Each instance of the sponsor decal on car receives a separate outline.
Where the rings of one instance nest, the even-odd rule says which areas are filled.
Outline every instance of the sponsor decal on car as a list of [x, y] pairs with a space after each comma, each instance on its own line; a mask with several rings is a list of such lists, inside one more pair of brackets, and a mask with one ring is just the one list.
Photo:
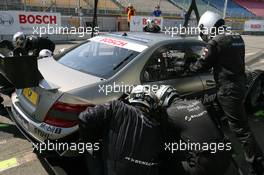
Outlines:
[[216, 94], [210, 94], [212, 95], [205, 94], [203, 98], [203, 103], [207, 103], [212, 102], [215, 100], [216, 96]]
[[48, 125], [44, 123], [41, 123], [40, 128], [41, 128], [46, 131], [51, 133], [60, 134], [62, 130], [61, 128], [56, 127]]
[[119, 39], [103, 36], [99, 36], [91, 38], [88, 40], [93, 41], [106, 44], [127, 49], [132, 50], [137, 52], [141, 52], [147, 48], [147, 46], [145, 45], [135, 43]]
[[39, 136], [44, 139], [48, 139], [50, 135], [51, 134], [46, 133], [41, 130], [39, 130], [39, 129], [35, 127], [34, 129], [34, 133], [38, 135]]
[[210, 103], [214, 101], [215, 100], [217, 95], [215, 93], [213, 94], [205, 94], [201, 97], [197, 97], [193, 98], [203, 103], [204, 104]]
[[17, 120], [22, 127], [27, 130], [29, 130], [29, 122], [20, 115], [17, 111], [12, 108], [11, 107], [12, 112], [15, 116]]

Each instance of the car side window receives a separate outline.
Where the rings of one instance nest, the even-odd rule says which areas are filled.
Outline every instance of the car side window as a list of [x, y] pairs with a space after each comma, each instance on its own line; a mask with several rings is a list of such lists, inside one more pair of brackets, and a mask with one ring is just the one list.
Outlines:
[[195, 62], [202, 56], [204, 47], [203, 45], [185, 46], [176, 46], [172, 44], [168, 45], [165, 45], [157, 49], [152, 55], [149, 60], [146, 64], [143, 70], [141, 78], [143, 82], [143, 83], [148, 82], [158, 81], [165, 80], [174, 79], [187, 76], [191, 76], [193, 74], [188, 71], [188, 69], [190, 64]]

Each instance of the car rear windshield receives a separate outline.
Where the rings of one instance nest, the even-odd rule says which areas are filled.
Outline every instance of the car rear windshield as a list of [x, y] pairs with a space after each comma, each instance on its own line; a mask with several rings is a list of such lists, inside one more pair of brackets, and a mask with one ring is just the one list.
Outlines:
[[115, 74], [119, 70], [122, 68], [140, 53], [138, 52], [124, 48], [106, 44], [94, 41], [89, 41], [84, 43], [79, 46], [74, 48], [68, 52], [67, 52], [61, 56], [56, 58], [57, 61], [62, 64], [73, 69], [89, 74], [97, 76], [105, 79], [109, 78]]

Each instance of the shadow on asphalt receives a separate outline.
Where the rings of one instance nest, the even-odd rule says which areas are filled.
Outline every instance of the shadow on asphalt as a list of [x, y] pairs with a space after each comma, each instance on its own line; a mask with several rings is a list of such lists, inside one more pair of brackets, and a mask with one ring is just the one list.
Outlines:
[[[71, 158], [65, 157], [67, 158], [54, 157], [50, 157], [43, 160], [40, 162], [46, 165], [44, 166], [45, 168], [47, 172], [51, 172], [51, 175], [77, 175], [75, 174], [82, 175], [89, 175], [88, 171], [86, 168], [85, 162], [84, 158], [80, 157], [75, 157]], [[48, 166], [49, 167], [45, 167], [47, 164]]]
[[[17, 128], [15, 125], [3, 123], [0, 123], [0, 131], [0, 138], [4, 139], [6, 137], [10, 137], [8, 136], [9, 134], [16, 138], [26, 139], [23, 135]], [[1, 134], [1, 133], [5, 133], [3, 134]]]

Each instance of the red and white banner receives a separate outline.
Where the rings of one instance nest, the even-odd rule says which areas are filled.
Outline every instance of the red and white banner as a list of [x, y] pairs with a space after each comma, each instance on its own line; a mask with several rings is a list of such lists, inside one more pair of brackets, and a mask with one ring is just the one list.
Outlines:
[[8, 35], [13, 34], [19, 31], [23, 32], [26, 34], [31, 34], [35, 31], [33, 27], [47, 27], [48, 25], [52, 27], [57, 27], [61, 26], [61, 17], [60, 13], [31, 12], [19, 11], [0, 11], [0, 34]]
[[133, 16], [131, 17], [130, 26], [130, 31], [142, 32], [144, 27], [147, 25], [147, 20], [149, 19], [154, 20], [157, 25], [159, 25], [162, 30], [163, 26], [163, 19], [162, 17], [146, 16]]
[[149, 48], [145, 45], [139, 44], [131, 42], [130, 42], [126, 40], [119, 39], [106, 36], [98, 36], [96, 37], [91, 38], [88, 40], [93, 41], [103, 43], [105, 44], [114, 46], [124, 48], [130, 50], [132, 50], [137, 52], [141, 52], [147, 48]]
[[244, 31], [248, 31], [255, 32], [253, 31], [258, 32], [264, 32], [264, 20], [247, 20], [249, 21], [245, 21], [244, 30]]

